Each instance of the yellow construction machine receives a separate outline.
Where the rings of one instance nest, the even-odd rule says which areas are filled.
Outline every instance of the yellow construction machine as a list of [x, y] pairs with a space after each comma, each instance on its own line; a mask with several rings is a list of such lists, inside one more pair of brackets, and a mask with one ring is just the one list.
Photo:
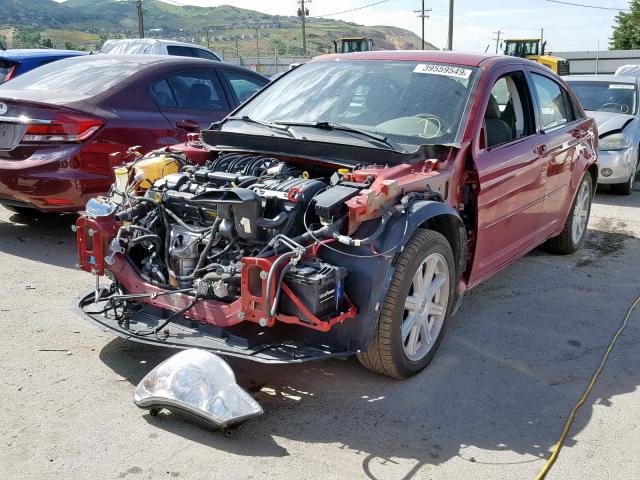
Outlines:
[[506, 55], [530, 59], [547, 67], [559, 75], [569, 75], [569, 62], [565, 59], [551, 55], [545, 54], [546, 41], [541, 43], [541, 39], [511, 39], [504, 42], [504, 51]]
[[334, 41], [334, 53], [345, 53], [365, 51], [369, 51], [373, 50], [373, 40], [369, 38], [363, 37], [342, 37], [338, 41]]

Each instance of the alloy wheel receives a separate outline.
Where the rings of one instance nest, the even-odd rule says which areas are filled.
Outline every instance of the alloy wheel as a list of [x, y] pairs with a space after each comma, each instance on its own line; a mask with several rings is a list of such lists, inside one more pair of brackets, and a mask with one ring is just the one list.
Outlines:
[[402, 324], [402, 340], [404, 352], [408, 359], [412, 361], [419, 361], [429, 353], [435, 344], [443, 325], [446, 314], [450, 291], [449, 270], [444, 256], [438, 253], [432, 253], [423, 260], [414, 275], [411, 286], [404, 305], [404, 318]]
[[572, 239], [575, 244], [578, 244], [582, 238], [586, 229], [589, 217], [591, 194], [590, 184], [587, 182], [583, 182], [579, 191], [576, 197], [576, 202], [573, 215], [572, 230]]

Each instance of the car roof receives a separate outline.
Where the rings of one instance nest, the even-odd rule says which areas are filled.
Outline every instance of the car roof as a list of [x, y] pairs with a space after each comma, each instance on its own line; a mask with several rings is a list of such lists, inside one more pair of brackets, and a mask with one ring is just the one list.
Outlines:
[[634, 77], [628, 76], [604, 75], [572, 75], [570, 76], [564, 76], [563, 79], [568, 82], [573, 81], [598, 82], [596, 81], [605, 82], [612, 82], [634, 84], [638, 83], [638, 79]]
[[88, 55], [88, 52], [70, 50], [50, 49], [9, 49], [7, 50], [0, 50], [0, 58], [11, 60], [20, 61], [29, 58], [64, 58], [72, 56], [79, 56]]
[[245, 67], [225, 63], [206, 59], [168, 55], [128, 54], [106, 54], [98, 53], [96, 54], [64, 59], [60, 62], [90, 62], [102, 60], [113, 60], [121, 62], [132, 62], [144, 65], [144, 68], [133, 76], [137, 76], [143, 72], [151, 73], [156, 70], [170, 70], [171, 67], [183, 65], [188, 68], [195, 67], [214, 67], [218, 69], [225, 68], [223, 69], [233, 70], [247, 74], [251, 74], [261, 78], [268, 82], [270, 80], [263, 75]]
[[486, 60], [493, 58], [509, 58], [509, 57], [477, 54], [447, 51], [425, 50], [395, 50], [391, 51], [379, 51], [357, 52], [341, 54], [329, 54], [316, 57], [311, 61], [352, 60], [386, 60], [428, 62], [447, 63], [473, 67], [477, 67]]
[[134, 44], [149, 45], [160, 44], [165, 45], [186, 46], [198, 48], [208, 50], [206, 47], [196, 44], [177, 41], [163, 39], [147, 38], [142, 39], [112, 39], [105, 41], [110, 44], [123, 43]]
[[[192, 57], [173, 56], [165, 55], [130, 54], [106, 54], [98, 53], [71, 59], [66, 59], [67, 61], [88, 62], [103, 60], [114, 60], [124, 62], [133, 62], [145, 65], [160, 64], [202, 63], [206, 65], [209, 65], [214, 61]], [[214, 62], [218, 64], [222, 62]]]

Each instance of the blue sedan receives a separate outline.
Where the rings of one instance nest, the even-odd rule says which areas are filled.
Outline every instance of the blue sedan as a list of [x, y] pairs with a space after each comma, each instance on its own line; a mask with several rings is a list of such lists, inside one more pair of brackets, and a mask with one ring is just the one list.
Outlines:
[[26, 72], [48, 63], [70, 57], [87, 54], [87, 52], [68, 50], [44, 49], [10, 49], [4, 50], [0, 49], [0, 84]]

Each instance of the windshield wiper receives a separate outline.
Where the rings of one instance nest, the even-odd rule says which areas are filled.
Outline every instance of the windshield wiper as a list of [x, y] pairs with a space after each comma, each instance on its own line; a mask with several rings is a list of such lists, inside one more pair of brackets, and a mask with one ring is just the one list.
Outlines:
[[224, 120], [237, 120], [245, 122], [262, 126], [272, 130], [275, 130], [281, 133], [285, 133], [293, 138], [297, 137], [289, 130], [289, 126], [285, 125], [281, 125], [278, 123], [274, 123], [266, 122], [251, 118], [248, 116], [229, 116]]
[[312, 122], [296, 121], [278, 121], [274, 124], [290, 127], [291, 126], [296, 126], [316, 128], [325, 130], [344, 131], [342, 132], [354, 133], [372, 139], [385, 145], [392, 150], [397, 151], [397, 144], [388, 140], [385, 136], [369, 131], [360, 129], [346, 125], [325, 121]]

